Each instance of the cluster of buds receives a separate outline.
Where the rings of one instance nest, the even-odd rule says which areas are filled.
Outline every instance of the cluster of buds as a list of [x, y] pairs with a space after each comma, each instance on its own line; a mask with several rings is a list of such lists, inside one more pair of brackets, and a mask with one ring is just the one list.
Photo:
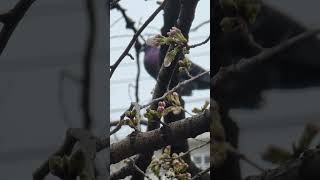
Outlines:
[[161, 113], [164, 112], [166, 105], [165, 101], [159, 101], [157, 111]]
[[132, 111], [129, 111], [125, 112], [125, 119], [124, 123], [129, 126], [132, 127], [137, 127], [139, 123], [139, 119], [137, 119], [137, 112], [134, 108]]
[[172, 27], [168, 33], [167, 34], [169, 38], [177, 44], [180, 45], [187, 45], [187, 40], [182, 33], [181, 30], [176, 27]]
[[242, 18], [238, 17], [225, 17], [221, 20], [220, 25], [221, 27], [224, 32], [228, 32], [243, 31], [247, 31], [247, 27], [246, 23]]
[[159, 34], [157, 34], [157, 35], [151, 38], [147, 39], [146, 44], [150, 46], [157, 47], [161, 45], [168, 44], [170, 43], [169, 39]]
[[176, 115], [180, 114], [183, 108], [181, 106], [180, 98], [178, 93], [176, 92], [172, 92], [174, 93], [171, 93], [166, 96], [166, 100], [172, 104], [173, 105], [167, 108], [167, 113], [171, 112]]
[[160, 119], [162, 115], [160, 114], [163, 114], [159, 112], [150, 108], [147, 108], [146, 111], [146, 113], [144, 113], [144, 117], [145, 117], [149, 120]]
[[175, 46], [177, 47], [173, 48], [173, 50], [169, 51], [166, 55], [164, 59], [164, 65], [165, 67], [169, 67], [179, 51], [181, 50], [181, 47], [179, 46]]
[[198, 107], [193, 108], [192, 112], [196, 114], [198, 114], [204, 112], [207, 108], [208, 110], [209, 105], [210, 105], [209, 101], [205, 101], [205, 104], [200, 108], [196, 108]]
[[146, 43], [151, 46], [157, 47], [161, 45], [173, 45], [174, 48], [169, 51], [166, 55], [164, 59], [164, 65], [165, 67], [169, 67], [176, 56], [178, 52], [182, 51], [183, 54], [188, 54], [189, 52], [189, 47], [187, 43], [187, 40], [182, 33], [181, 30], [176, 27], [172, 27], [168, 33], [167, 32], [168, 37], [163, 36], [159, 34], [155, 36], [148, 39]]
[[173, 92], [169, 94], [166, 96], [166, 99], [174, 105], [179, 106], [181, 106], [180, 98], [178, 93], [177, 92]]
[[49, 159], [48, 163], [51, 174], [58, 177], [62, 179], [65, 177], [73, 177], [80, 176], [80, 179], [84, 179], [89, 178], [89, 177], [85, 169], [86, 164], [85, 161], [83, 153], [80, 151], [75, 151], [69, 158], [65, 155], [61, 157], [62, 156], [54, 156], [50, 158]]
[[183, 72], [184, 71], [189, 70], [192, 64], [190, 60], [189, 59], [185, 57], [183, 60], [179, 60], [178, 63], [180, 67], [179, 68], [179, 72]]
[[220, 24], [222, 28], [222, 30], [226, 32], [243, 31], [243, 30], [247, 31], [248, 27], [247, 26], [254, 23], [261, 9], [261, 0], [220, 0], [220, 4], [221, 8], [226, 16], [222, 20]]
[[158, 158], [154, 157], [149, 167], [152, 172], [158, 177], [160, 177], [164, 176], [169, 179], [188, 180], [192, 179], [191, 178], [191, 174], [187, 171], [189, 167], [189, 165], [181, 158], [180, 158], [178, 154], [174, 153], [171, 154], [171, 146], [166, 146], [168, 147], [164, 148], [163, 152]]

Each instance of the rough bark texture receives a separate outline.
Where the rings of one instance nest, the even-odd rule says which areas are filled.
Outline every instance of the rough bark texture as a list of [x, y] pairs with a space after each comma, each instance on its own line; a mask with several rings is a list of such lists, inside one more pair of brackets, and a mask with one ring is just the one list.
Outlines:
[[188, 138], [193, 138], [205, 132], [209, 132], [209, 121], [210, 115], [209, 111], [205, 111], [204, 113], [182, 120], [174, 122], [168, 125], [170, 127], [164, 127], [154, 130], [142, 133], [137, 134], [135, 138], [134, 142], [132, 142], [130, 136], [118, 142], [114, 143], [110, 146], [110, 158], [111, 164], [117, 163], [124, 159], [139, 153], [144, 153], [157, 150], [167, 145], [177, 143]]

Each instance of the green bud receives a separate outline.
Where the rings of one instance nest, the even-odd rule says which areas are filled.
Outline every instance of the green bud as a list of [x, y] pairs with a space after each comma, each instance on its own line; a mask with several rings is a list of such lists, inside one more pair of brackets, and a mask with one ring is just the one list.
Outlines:
[[48, 163], [49, 165], [49, 169], [52, 175], [59, 177], [64, 175], [62, 174], [65, 174], [64, 163], [63, 158], [62, 158], [59, 156], [54, 156], [50, 158]]
[[220, 25], [222, 29], [222, 31], [227, 32], [234, 32], [238, 30], [244, 30], [246, 25], [244, 23], [241, 19], [242, 18], [236, 17], [225, 17], [221, 20]]
[[85, 161], [83, 153], [84, 152], [78, 151], [76, 152], [71, 156], [70, 161], [70, 167], [69, 172], [74, 175], [80, 175], [80, 173], [84, 170], [86, 163], [85, 165]]
[[221, 9], [226, 13], [228, 14], [228, 12], [235, 12], [237, 9], [237, 5], [235, 1], [236, 0], [221, 0], [219, 1], [220, 3]]
[[169, 67], [177, 54], [179, 52], [180, 48], [181, 47], [177, 46], [175, 48], [167, 53], [164, 59], [164, 65], [165, 67]]
[[269, 162], [276, 164], [282, 164], [287, 161], [293, 158], [293, 154], [288, 151], [285, 149], [277, 146], [271, 145], [270, 144], [266, 151], [262, 155], [262, 159]]

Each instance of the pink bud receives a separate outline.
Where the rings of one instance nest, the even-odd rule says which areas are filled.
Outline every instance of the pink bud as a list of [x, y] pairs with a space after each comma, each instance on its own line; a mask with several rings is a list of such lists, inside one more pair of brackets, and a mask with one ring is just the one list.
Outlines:
[[165, 108], [162, 106], [158, 106], [157, 111], [159, 112], [163, 112]]
[[173, 96], [178, 96], [178, 93], [177, 92], [173, 92]]
[[160, 106], [165, 107], [166, 105], [167, 104], [163, 101], [159, 101], [158, 106]]

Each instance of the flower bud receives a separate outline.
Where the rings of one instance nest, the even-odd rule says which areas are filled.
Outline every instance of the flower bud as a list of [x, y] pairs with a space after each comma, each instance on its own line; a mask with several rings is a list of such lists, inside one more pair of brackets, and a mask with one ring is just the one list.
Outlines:
[[158, 106], [160, 106], [165, 107], [166, 105], [167, 104], [163, 101], [159, 101]]
[[162, 106], [158, 106], [157, 110], [158, 112], [162, 112], [166, 109]]

